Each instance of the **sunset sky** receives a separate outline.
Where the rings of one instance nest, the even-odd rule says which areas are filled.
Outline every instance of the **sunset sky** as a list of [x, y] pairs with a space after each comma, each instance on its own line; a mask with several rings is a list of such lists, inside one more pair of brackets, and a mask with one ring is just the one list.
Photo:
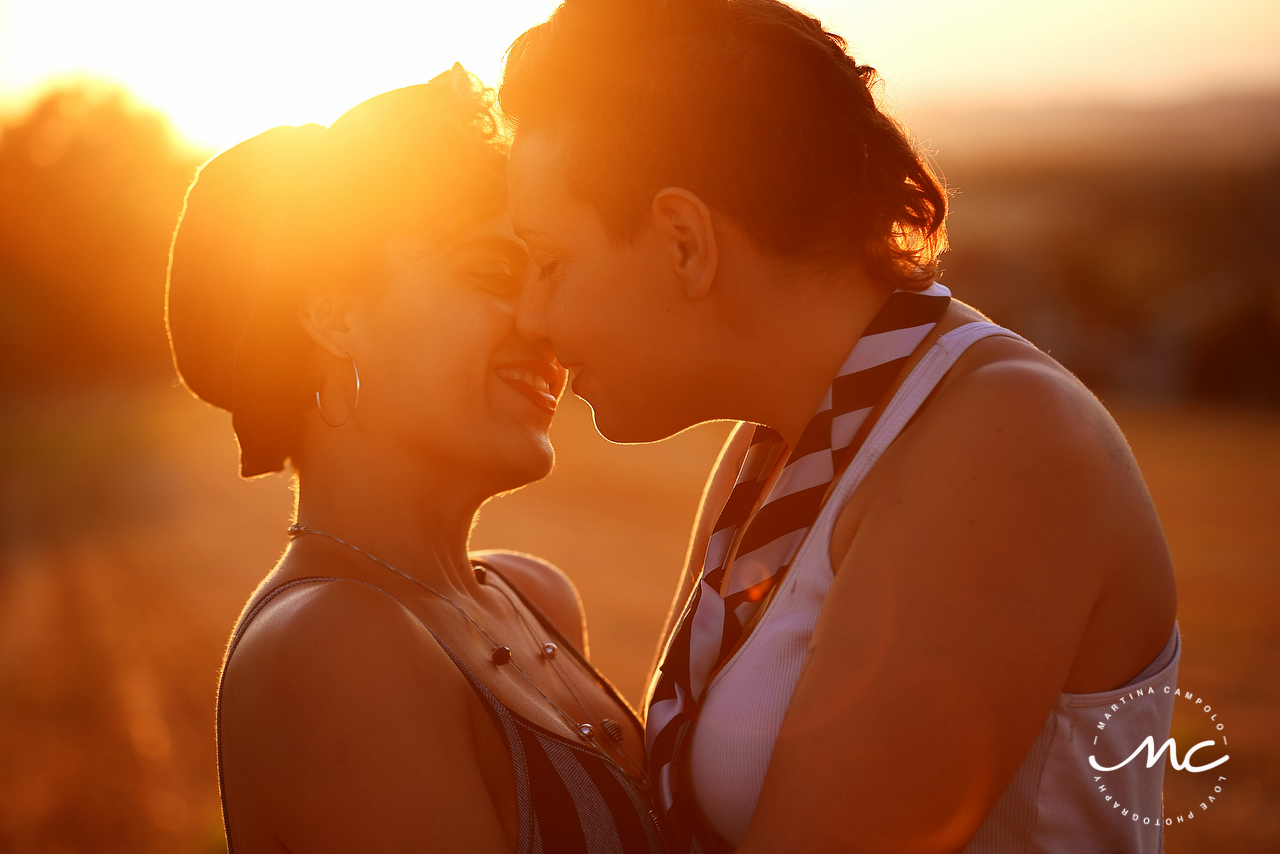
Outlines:
[[[453, 0], [449, 2], [230, 0], [216, 4], [189, 0], [0, 0], [0, 108], [14, 110], [49, 83], [83, 74], [125, 84], [141, 101], [164, 110], [181, 132], [202, 147], [222, 147], [275, 124], [331, 120], [348, 107], [382, 90], [423, 81], [459, 59], [488, 82], [497, 82], [502, 51], [521, 30], [545, 18], [556, 4], [550, 0]], [[1280, 4], [1272, 0], [991, 0], [810, 0], [801, 3], [849, 39], [856, 57], [882, 70], [888, 96], [904, 114], [937, 105], [963, 106], [1095, 101], [1175, 101], [1215, 94], [1280, 88]]]

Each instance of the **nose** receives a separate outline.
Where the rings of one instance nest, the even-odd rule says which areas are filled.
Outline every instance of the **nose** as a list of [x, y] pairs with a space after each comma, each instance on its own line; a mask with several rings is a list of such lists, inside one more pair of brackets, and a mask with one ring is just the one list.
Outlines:
[[549, 337], [547, 332], [546, 317], [551, 285], [536, 266], [532, 264], [524, 287], [521, 291], [516, 310], [516, 327], [519, 333], [526, 338], [533, 340], [545, 339]]

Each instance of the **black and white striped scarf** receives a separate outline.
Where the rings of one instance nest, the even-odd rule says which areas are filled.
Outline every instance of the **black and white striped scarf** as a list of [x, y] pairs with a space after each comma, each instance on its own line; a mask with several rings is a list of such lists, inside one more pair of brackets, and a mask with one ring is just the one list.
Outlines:
[[651, 778], [656, 783], [656, 799], [676, 852], [689, 851], [695, 831], [695, 813], [681, 789], [676, 763], [691, 723], [695, 720], [705, 690], [716, 670], [733, 654], [749, 621], [784, 569], [793, 559], [818, 515], [835, 474], [858, 449], [852, 445], [864, 421], [894, 381], [909, 358], [941, 318], [952, 298], [946, 288], [937, 284], [922, 292], [896, 290], [864, 331], [834, 379], [822, 403], [792, 450], [773, 428], [756, 426], [733, 488], [709, 539], [702, 575], [663, 656], [658, 679], [648, 705], [646, 740]]

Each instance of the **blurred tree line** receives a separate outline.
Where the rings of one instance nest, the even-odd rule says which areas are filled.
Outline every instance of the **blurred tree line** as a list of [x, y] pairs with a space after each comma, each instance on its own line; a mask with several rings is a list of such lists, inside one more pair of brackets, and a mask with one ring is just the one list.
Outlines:
[[10, 394], [101, 381], [165, 376], [169, 365], [163, 319], [163, 298], [169, 241], [189, 183], [201, 158], [179, 143], [160, 116], [137, 106], [121, 90], [79, 84], [48, 92], [25, 113], [0, 128], [0, 368], [0, 385]]
[[[1280, 242], [1280, 145], [1264, 139], [1263, 156], [1226, 161], [1188, 149], [1175, 159], [1041, 157], [1037, 159], [993, 158], [947, 175], [960, 189], [951, 226], [954, 248], [944, 259], [945, 281], [959, 294], [1052, 353], [1097, 391], [1165, 397], [1208, 397], [1280, 404], [1280, 279], [1272, 259]], [[50, 92], [0, 130], [0, 382], [7, 394], [108, 380], [169, 376], [163, 321], [163, 288], [169, 241], [187, 186], [201, 157], [181, 144], [158, 115], [140, 108], [117, 90], [75, 85]], [[1261, 102], [1263, 110], [1280, 105], [1274, 98]]]
[[944, 258], [945, 280], [957, 294], [1046, 349], [1098, 393], [1162, 399], [1197, 398], [1280, 405], [1280, 271], [1274, 258], [1280, 246], [1280, 145], [1270, 155], [1241, 163], [1191, 157], [1180, 163], [1146, 166], [1123, 162], [1006, 165], [963, 173], [962, 192], [955, 198], [952, 236], [956, 248]]

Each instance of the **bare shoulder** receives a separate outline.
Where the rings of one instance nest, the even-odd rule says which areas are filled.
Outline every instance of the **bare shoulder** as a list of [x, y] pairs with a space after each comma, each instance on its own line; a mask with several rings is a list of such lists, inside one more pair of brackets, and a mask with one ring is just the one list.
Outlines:
[[[995, 336], [975, 343], [960, 359], [915, 420], [885, 456], [886, 477], [891, 471], [904, 487], [927, 485], [940, 501], [949, 502], [956, 512], [1008, 514], [1010, 501], [1021, 506], [1017, 515], [1031, 513], [1037, 525], [1077, 531], [1075, 546], [1081, 559], [1124, 551], [1127, 541], [1164, 545], [1155, 512], [1140, 471], [1123, 434], [1103, 405], [1080, 381], [1050, 357], [1021, 340]], [[1077, 536], [1087, 529], [1091, 537]]]
[[259, 710], [264, 704], [311, 707], [331, 691], [345, 691], [353, 685], [397, 697], [398, 706], [424, 700], [438, 712], [450, 692], [416, 691], [429, 683], [436, 688], [457, 681], [457, 710], [465, 711], [465, 686], [452, 662], [415, 616], [389, 595], [365, 584], [335, 580], [308, 583], [282, 592], [262, 608], [244, 632], [227, 667], [224, 688], [229, 712], [234, 712], [240, 687], [250, 691]]
[[471, 558], [493, 565], [542, 611], [561, 633], [572, 642], [586, 655], [588, 644], [587, 629], [581, 599], [575, 586], [567, 575], [552, 563], [534, 555], [506, 550], [482, 550], [471, 552]]
[[1109, 689], [1135, 674], [1159, 652], [1169, 636], [1176, 608], [1176, 588], [1167, 543], [1141, 472], [1120, 429], [1100, 401], [1062, 366], [1021, 340], [991, 337], [974, 344], [864, 482], [864, 493], [844, 507], [832, 539], [832, 566], [875, 564], [868, 554], [915, 555], [918, 567], [948, 566], [952, 572], [917, 579], [931, 590], [961, 598], [967, 588], [976, 603], [970, 611], [997, 626], [1016, 620], [1020, 609], [1037, 602], [1033, 611], [1054, 615], [1063, 644], [1079, 652], [1059, 689], [1078, 692]]
[[966, 579], [1007, 590], [1034, 584], [1058, 597], [1070, 588], [1083, 620], [1116, 574], [1132, 574], [1137, 566], [1168, 561], [1161, 530], [1138, 468], [1121, 432], [1099, 401], [1069, 372], [1030, 345], [1012, 338], [987, 338], [966, 352], [910, 425], [884, 455], [840, 514], [830, 545], [834, 568], [881, 544], [914, 539], [927, 529], [930, 554], [921, 554], [922, 565], [973, 563]]
[[[327, 581], [301, 585], [282, 593], [254, 618], [229, 660], [220, 697], [219, 745], [229, 826], [237, 850], [407, 850], [423, 838], [441, 839], [441, 851], [496, 851], [505, 848], [502, 826], [477, 758], [474, 699], [460, 672], [422, 625], [403, 606], [378, 590], [355, 583]], [[438, 806], [424, 811], [423, 802]]]
[[[1086, 465], [1088, 471], [1136, 476], [1138, 469], [1121, 431], [1103, 405], [1079, 380], [1053, 359], [1021, 340], [995, 336], [976, 343], [963, 354], [926, 408], [909, 439], [921, 449], [932, 446], [953, 453], [962, 446], [975, 453], [990, 452], [989, 464], [1017, 460], [1032, 452], [1040, 462], [1028, 475]], [[935, 442], [942, 433], [950, 437], [944, 444]], [[1073, 477], [1070, 482], [1084, 484], [1081, 478]]]
[[1054, 412], [1070, 421], [1073, 416], [1088, 418], [1105, 417], [1105, 410], [1093, 394], [1059, 363], [1027, 342], [1002, 336], [994, 336], [974, 343], [958, 360], [951, 373], [950, 381], [941, 387], [939, 397], [950, 397], [956, 400], [978, 393], [985, 395], [983, 403], [1002, 403], [1008, 406], [1055, 407]]

